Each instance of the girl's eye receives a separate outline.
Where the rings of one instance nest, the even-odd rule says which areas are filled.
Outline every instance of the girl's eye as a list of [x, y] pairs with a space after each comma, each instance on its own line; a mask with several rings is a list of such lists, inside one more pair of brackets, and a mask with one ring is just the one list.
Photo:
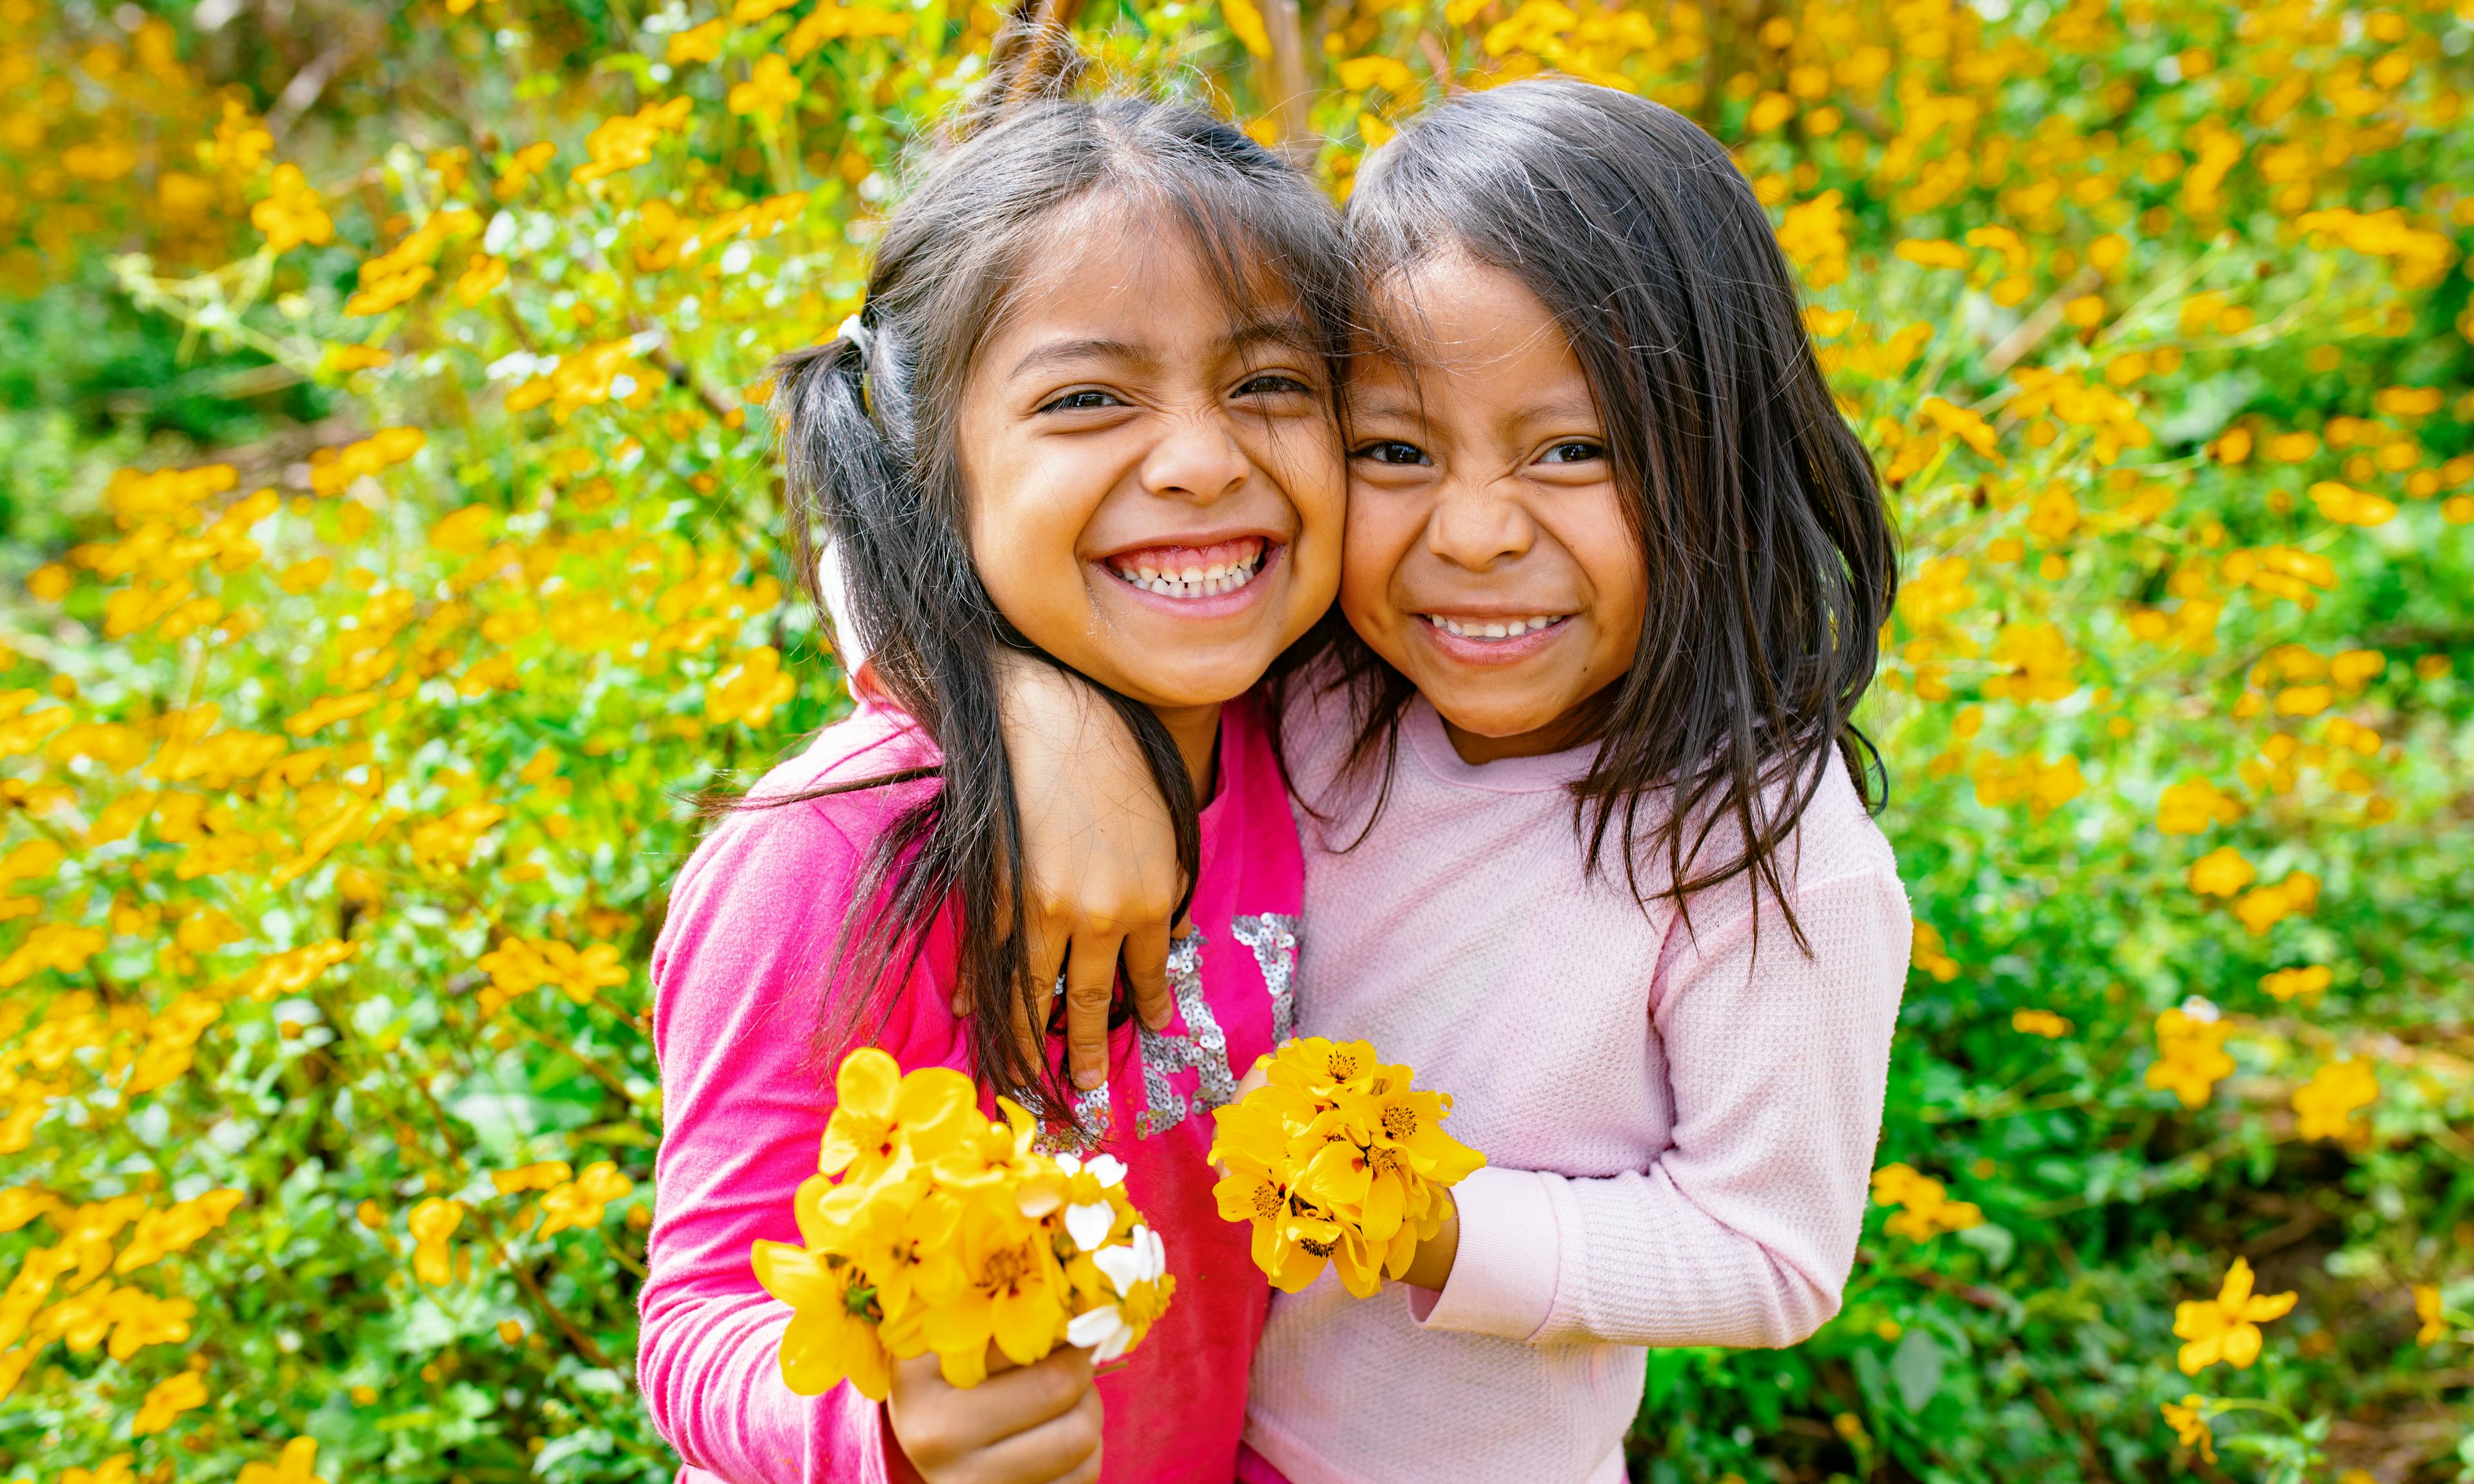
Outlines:
[[1084, 389], [1067, 393], [1041, 407], [1041, 411], [1068, 411], [1100, 409], [1123, 404], [1108, 393], [1096, 390]]
[[1428, 466], [1432, 461], [1426, 453], [1415, 445], [1397, 440], [1381, 440], [1364, 445], [1353, 452], [1353, 457], [1379, 464], [1396, 466]]
[[1576, 464], [1606, 459], [1606, 451], [1601, 445], [1585, 441], [1574, 440], [1556, 444], [1548, 450], [1541, 462], [1552, 464]]
[[1239, 386], [1236, 393], [1238, 396], [1262, 395], [1301, 395], [1309, 392], [1310, 388], [1297, 378], [1282, 373], [1271, 372], [1253, 376]]

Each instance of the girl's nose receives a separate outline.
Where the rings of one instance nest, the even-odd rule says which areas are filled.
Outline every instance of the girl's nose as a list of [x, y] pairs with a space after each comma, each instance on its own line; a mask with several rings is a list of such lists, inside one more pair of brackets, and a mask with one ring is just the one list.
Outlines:
[[1433, 555], [1467, 570], [1484, 573], [1498, 562], [1516, 559], [1525, 554], [1535, 542], [1536, 527], [1519, 501], [1492, 483], [1453, 481], [1446, 482], [1427, 523], [1426, 546]]
[[1145, 489], [1152, 493], [1206, 506], [1231, 493], [1245, 484], [1250, 471], [1250, 461], [1230, 431], [1216, 419], [1180, 419], [1145, 458], [1139, 471]]

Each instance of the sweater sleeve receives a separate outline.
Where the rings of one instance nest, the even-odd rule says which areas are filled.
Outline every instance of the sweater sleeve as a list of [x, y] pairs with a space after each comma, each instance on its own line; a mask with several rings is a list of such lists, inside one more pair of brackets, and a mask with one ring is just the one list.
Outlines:
[[1870, 871], [1798, 891], [1795, 913], [1814, 951], [1803, 953], [1772, 905], [1743, 917], [1672, 955], [1652, 1000], [1675, 1100], [1672, 1144], [1645, 1170], [1594, 1179], [1491, 1168], [1460, 1189], [1461, 1249], [1440, 1295], [1412, 1294], [1412, 1311], [1423, 1325], [1537, 1342], [1774, 1347], [1798, 1343], [1837, 1311], [1860, 1232], [1910, 938], [1907, 901], [1893, 874]]
[[[657, 1428], [689, 1465], [735, 1484], [881, 1484], [888, 1477], [879, 1407], [845, 1385], [818, 1398], [794, 1395], [782, 1379], [777, 1351], [791, 1311], [762, 1289], [750, 1266], [754, 1239], [798, 1241], [791, 1196], [815, 1167], [819, 1139], [833, 1107], [830, 1081], [813, 1057], [825, 968], [863, 857], [820, 807], [797, 804], [747, 813], [725, 823], [682, 874], [654, 960], [655, 1037], [663, 1079], [665, 1125], [641, 1311], [640, 1383]], [[886, 1045], [910, 1065], [905, 1047]]]

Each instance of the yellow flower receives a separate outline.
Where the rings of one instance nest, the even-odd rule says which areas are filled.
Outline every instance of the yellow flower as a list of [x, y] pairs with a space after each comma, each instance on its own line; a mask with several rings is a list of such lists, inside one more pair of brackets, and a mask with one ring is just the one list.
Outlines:
[[2264, 1340], [2258, 1325], [2285, 1316], [2293, 1306], [2297, 1296], [2291, 1292], [2266, 1296], [2253, 1295], [2253, 1275], [2246, 1258], [2237, 1257], [2226, 1275], [2218, 1298], [2208, 1301], [2187, 1301], [2177, 1304], [2173, 1334], [2186, 1342], [2178, 1352], [2179, 1369], [2190, 1376], [2220, 1361], [2242, 1370], [2257, 1360]]
[[2310, 1082], [2292, 1093], [2292, 1104], [2297, 1114], [2296, 1134], [2302, 1138], [2343, 1138], [2353, 1132], [2352, 1113], [2376, 1102], [2379, 1089], [2376, 1077], [2368, 1063], [2351, 1059], [2321, 1065]]
[[2229, 847], [2221, 847], [2202, 857], [2190, 868], [2189, 882], [2192, 890], [2202, 895], [2231, 898], [2257, 877], [2256, 870], [2237, 851]]
[[2178, 1443], [2187, 1448], [2195, 1448], [2204, 1461], [2214, 1464], [2218, 1459], [2213, 1448], [2213, 1435], [2207, 1420], [2207, 1400], [2195, 1394], [2185, 1396], [2180, 1403], [2167, 1402], [2160, 1405], [2164, 1419], [2175, 1431]]
[[949, 1152], [968, 1132], [977, 1111], [976, 1091], [967, 1076], [949, 1068], [930, 1067], [904, 1076], [892, 1057], [874, 1047], [861, 1047], [847, 1056], [836, 1078], [837, 1106], [822, 1139], [818, 1166], [822, 1174], [863, 1184], [874, 1181], [905, 1156], [925, 1162]]
[[794, 1313], [783, 1338], [780, 1360], [785, 1384], [799, 1395], [819, 1396], [847, 1378], [861, 1394], [881, 1402], [889, 1391], [889, 1363], [878, 1335], [876, 1297], [858, 1270], [843, 1259], [783, 1243], [761, 1240], [755, 1243], [752, 1257], [756, 1277], [768, 1293], [790, 1306]]
[[767, 54], [755, 63], [748, 80], [733, 86], [727, 94], [726, 104], [733, 114], [761, 116], [768, 119], [798, 100], [803, 93], [802, 84], [791, 71], [788, 60], [778, 54]]
[[2208, 1103], [2215, 1084], [2235, 1072], [2237, 1064], [2221, 1049], [2233, 1027], [2219, 1017], [2214, 1006], [2195, 996], [2181, 1008], [2165, 1011], [2154, 1023], [2159, 1056], [2145, 1077], [2147, 1087], [2173, 1091], [2186, 1108], [2196, 1109]]
[[706, 715], [717, 725], [739, 720], [754, 728], [764, 726], [775, 708], [788, 702], [797, 691], [794, 679], [781, 670], [779, 651], [768, 645], [747, 651], [730, 667], [722, 671], [707, 688]]
[[277, 166], [269, 179], [269, 194], [251, 208], [251, 223], [264, 234], [269, 251], [279, 253], [303, 244], [320, 245], [332, 240], [332, 221], [323, 206], [317, 191], [309, 185], [299, 166], [287, 162]]
[[1010, 1359], [1025, 1366], [1044, 1356], [1065, 1333], [1069, 1316], [1065, 1304], [1065, 1280], [1053, 1246], [1007, 1213], [994, 1210], [984, 1202], [964, 1202], [959, 1235], [964, 1282], [957, 1296], [927, 1310], [922, 1325], [929, 1347], [939, 1356], [941, 1374], [952, 1386], [970, 1387], [985, 1377], [985, 1352], [991, 1341]]
[[172, 1425], [179, 1414], [204, 1405], [209, 1397], [203, 1376], [198, 1371], [185, 1369], [151, 1388], [146, 1394], [132, 1424], [132, 1437], [140, 1437], [164, 1431]]
[[2263, 977], [2259, 984], [2262, 990], [2280, 1000], [2290, 1000], [2299, 995], [2321, 993], [2333, 983], [2333, 970], [2326, 965], [2313, 965], [2275, 970]]
[[715, 19], [673, 35], [667, 45], [665, 61], [673, 67], [695, 61], [711, 62], [717, 60], [729, 28], [726, 20]]
[[236, 1484], [327, 1484], [314, 1471], [318, 1444], [312, 1437], [297, 1437], [286, 1443], [279, 1454], [278, 1462], [272, 1466], [255, 1462], [243, 1465]]
[[1921, 1243], [1944, 1233], [1964, 1231], [1983, 1224], [1982, 1212], [1976, 1204], [1949, 1200], [1944, 1183], [1924, 1175], [1901, 1161], [1877, 1169], [1872, 1178], [1872, 1194], [1875, 1205], [1903, 1208], [1885, 1223], [1885, 1231]]
[[539, 1233], [544, 1238], [565, 1229], [596, 1227], [603, 1218], [606, 1205], [628, 1195], [634, 1187], [632, 1180], [618, 1172], [612, 1161], [597, 1161], [587, 1166], [573, 1181], [555, 1185], [543, 1196], [542, 1206], [546, 1217]]
[[2070, 1033], [2073, 1023], [2067, 1018], [2050, 1011], [2038, 1009], [2022, 1009], [2014, 1012], [2012, 1022], [2014, 1030], [2050, 1039], [2058, 1039]]
[[596, 944], [580, 950], [567, 944], [546, 940], [531, 945], [540, 962], [543, 981], [561, 990], [570, 1000], [579, 1005], [592, 1003], [600, 990], [626, 984], [629, 972], [619, 962], [619, 950], [613, 945]]
[[2414, 1309], [2419, 1324], [2415, 1343], [2426, 1346], [2437, 1344], [2447, 1335], [2448, 1328], [2443, 1311], [2441, 1292], [2436, 1283], [2413, 1284], [2412, 1291]]
[[1406, 1272], [1420, 1243], [1436, 1234], [1452, 1209], [1442, 1190], [1484, 1164], [1484, 1158], [1442, 1131], [1450, 1101], [1438, 1092], [1415, 1090], [1410, 1067], [1379, 1064], [1370, 1044], [1308, 1038], [1293, 1041], [1266, 1061], [1268, 1085], [1213, 1113], [1217, 1127], [1211, 1158], [1226, 1170], [1214, 1194], [1224, 1218], [1250, 1222], [1252, 1258], [1282, 1291], [1300, 1291], [1332, 1262], [1348, 1292], [1363, 1298]]
[[432, 1197], [414, 1206], [407, 1218], [409, 1232], [415, 1240], [414, 1274], [419, 1282], [441, 1287], [452, 1280], [451, 1250], [449, 1239], [461, 1222], [465, 1210], [459, 1202]]

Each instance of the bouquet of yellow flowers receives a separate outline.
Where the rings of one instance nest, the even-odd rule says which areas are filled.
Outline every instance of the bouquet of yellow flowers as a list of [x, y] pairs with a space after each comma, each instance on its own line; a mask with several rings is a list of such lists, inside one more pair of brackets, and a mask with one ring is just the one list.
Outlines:
[[1252, 1258], [1282, 1291], [1301, 1292], [1332, 1262], [1348, 1293], [1363, 1299], [1408, 1271], [1419, 1243], [1437, 1234], [1450, 1212], [1449, 1199], [1440, 1192], [1484, 1165], [1485, 1158], [1442, 1131], [1451, 1101], [1442, 1092], [1415, 1090], [1411, 1067], [1379, 1064], [1370, 1043], [1307, 1038], [1290, 1041], [1268, 1059], [1268, 1083], [1213, 1113], [1218, 1126], [1210, 1157], [1227, 1172], [1215, 1190], [1223, 1218], [1252, 1223]]
[[1033, 1147], [1038, 1124], [1028, 1111], [1002, 1097], [1003, 1123], [982, 1116], [972, 1081], [949, 1067], [903, 1073], [890, 1055], [865, 1047], [847, 1056], [837, 1075], [837, 1105], [821, 1142], [818, 1175], [804, 1182], [794, 1200], [802, 1244], [756, 1241], [752, 1265], [763, 1287], [795, 1310], [780, 1349], [783, 1375], [793, 1391], [817, 1396], [847, 1377], [861, 1394], [881, 1401], [888, 1391], [891, 1360], [934, 1352], [949, 1383], [968, 1388], [984, 1379], [989, 1343], [1017, 1364], [1031, 1364], [1064, 1342], [1089, 1349], [1104, 1363], [1132, 1349], [1165, 1309], [1173, 1293], [1163, 1245], [1124, 1193], [1125, 1165], [1110, 1156], [1048, 1155]]

